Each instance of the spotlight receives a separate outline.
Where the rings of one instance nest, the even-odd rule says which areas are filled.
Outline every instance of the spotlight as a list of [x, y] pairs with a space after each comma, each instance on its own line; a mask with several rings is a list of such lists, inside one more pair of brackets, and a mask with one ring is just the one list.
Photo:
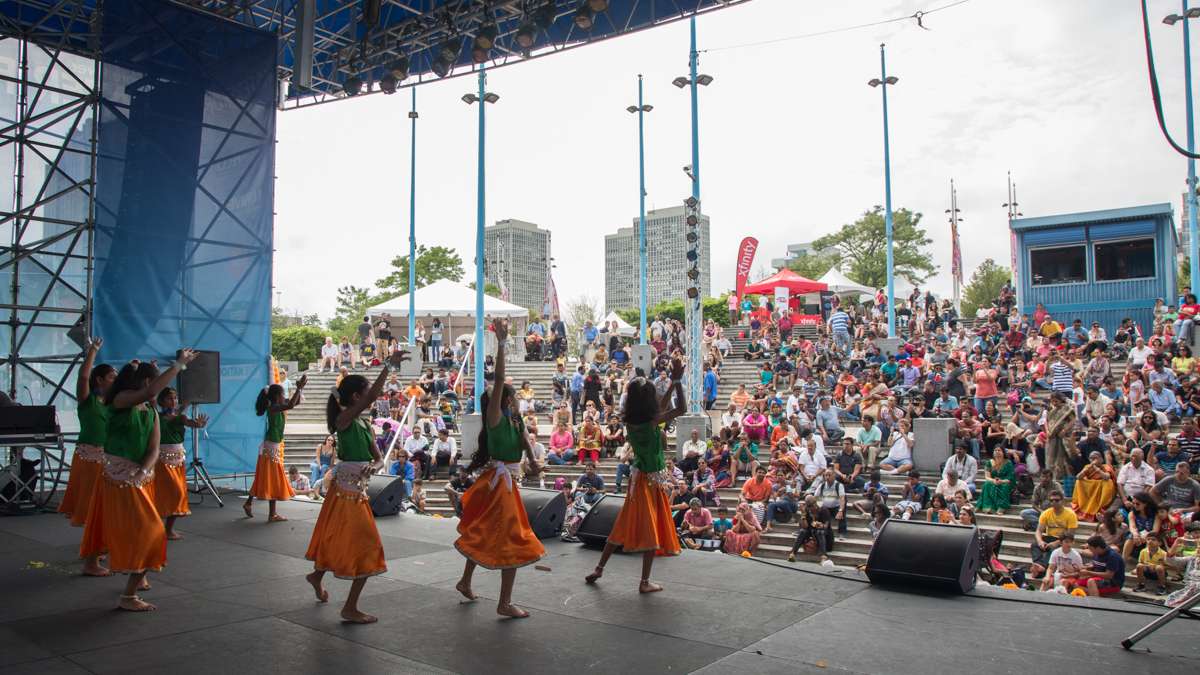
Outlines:
[[688, 270], [687, 275], [690, 280], [694, 281], [698, 280], [700, 275], [699, 270], [693, 268]]
[[1200, 18], [1200, 8], [1194, 7], [1187, 9], [1185, 17], [1192, 19], [1196, 18]]
[[701, 74], [697, 76], [696, 83], [702, 86], [707, 86], [712, 83], [714, 78], [712, 76], [705, 74]]
[[698, 223], [697, 217], [693, 214], [689, 214], [686, 219], [687, 224], [692, 227], [695, 227]]
[[349, 96], [355, 96], [359, 94], [363, 86], [363, 81], [357, 76], [352, 76], [344, 80], [343, 87], [344, 92]]
[[476, 47], [486, 51], [492, 49], [495, 44], [496, 37], [498, 33], [496, 26], [493, 23], [482, 27], [478, 32], [475, 38], [474, 43]]
[[384, 75], [380, 80], [380, 88], [383, 93], [388, 95], [396, 93], [398, 81], [396, 77], [389, 72]]
[[672, 82], [675, 86], [682, 89], [690, 84], [690, 79], [686, 77], [682, 76], [675, 78]]
[[594, 25], [594, 14], [590, 7], [585, 3], [580, 5], [574, 15], [574, 22], [577, 27], [585, 31], [590, 31]]
[[530, 49], [535, 45], [536, 41], [537, 28], [535, 24], [528, 22], [524, 22], [518, 29], [515, 35], [515, 41], [522, 49]]
[[452, 67], [452, 63], [439, 58], [434, 61], [431, 66], [432, 71], [440, 78], [446, 77], [449, 73]]
[[474, 46], [471, 52], [473, 62], [477, 64], [483, 63], [487, 61], [490, 53], [488, 49], [480, 48], [482, 47]]
[[484, 96], [484, 100], [488, 103], [494, 104], [498, 101], [500, 97], [496, 94], [491, 92], [487, 92]]
[[894, 76], [888, 76], [885, 80], [886, 84], [891, 85], [895, 85], [898, 81], [898, 77]]
[[609, 4], [609, 0], [588, 0], [587, 4], [592, 11], [596, 13], [605, 12], [608, 8]]
[[441, 60], [452, 63], [457, 60], [460, 52], [461, 43], [456, 38], [444, 41], [439, 48], [438, 57]]
[[[698, 203], [697, 199], [694, 197], [688, 197], [685, 201], [685, 205], [689, 208], [695, 208]], [[690, 165], [688, 168], [690, 172]]]
[[872, 78], [868, 83], [868, 85], [872, 87], [876, 87], [883, 83], [882, 82], [881, 80], [877, 78]]
[[1176, 14], [1172, 14], [1163, 18], [1162, 22], [1169, 26], [1173, 26], [1177, 22], [1184, 18]]
[[694, 250], [690, 250], [686, 252], [686, 257], [689, 262], [696, 262], [698, 258], [698, 253]]
[[699, 293], [697, 287], [689, 287], [687, 290], [687, 297], [690, 299], [694, 299], [698, 298]]
[[474, 103], [479, 100], [476, 95], [471, 93], [467, 93], [462, 96], [461, 99], [465, 103], [469, 105]]
[[689, 243], [696, 243], [699, 238], [698, 234], [694, 232], [688, 232], [686, 235], [686, 241]]
[[387, 71], [398, 81], [406, 79], [409, 73], [410, 63], [408, 56], [401, 56], [390, 64]]
[[539, 8], [534, 14], [534, 22], [537, 27], [544, 30], [553, 25], [557, 17], [557, 10], [555, 2], [551, 1]]
[[627, 108], [627, 112], [631, 113], [635, 113], [639, 110], [637, 106], [628, 106]]

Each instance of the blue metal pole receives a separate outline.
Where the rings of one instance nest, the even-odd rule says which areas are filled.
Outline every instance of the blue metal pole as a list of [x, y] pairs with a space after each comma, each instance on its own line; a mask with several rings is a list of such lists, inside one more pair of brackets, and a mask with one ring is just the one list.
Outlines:
[[639, 287], [640, 297], [639, 301], [640, 315], [639, 342], [642, 346], [647, 344], [647, 302], [648, 272], [646, 230], [645, 203], [646, 192], [645, 188], [644, 149], [644, 120], [643, 87], [642, 75], [638, 74], [638, 120], [639, 142]]
[[417, 261], [415, 231], [416, 175], [416, 124], [417, 120], [416, 103], [416, 87], [411, 87], [412, 95], [412, 109], [410, 114], [411, 128], [410, 191], [410, 209], [409, 250], [410, 254], [408, 287], [409, 291], [408, 340], [411, 345], [415, 346], [414, 338], [415, 332], [415, 302], [416, 284], [415, 266]]
[[[1197, 186], [1196, 161], [1189, 157], [1187, 161], [1188, 177], [1187, 181], [1188, 191], [1188, 213], [1190, 277], [1190, 286], [1193, 293], [1200, 293], [1200, 236], [1198, 236], [1197, 196], [1196, 191]], [[1182, 0], [1183, 31], [1187, 142], [1188, 152], [1194, 152], [1194, 129], [1191, 75], [1189, 18], [1187, 18], [1188, 0]]]
[[698, 138], [698, 98], [697, 65], [698, 57], [696, 31], [696, 19], [694, 15], [690, 18], [690, 84], [691, 106], [692, 156], [692, 195], [695, 199], [700, 200], [700, 164]]
[[480, 400], [484, 386], [484, 287], [485, 199], [485, 144], [486, 74], [485, 67], [481, 64], [478, 73], [478, 157], [477, 190], [476, 262], [476, 301], [474, 346], [475, 368], [474, 393], [474, 410], [478, 413], [483, 413]]
[[[695, 300], [689, 300], [691, 309], [690, 320], [687, 326], [689, 337], [687, 352], [689, 381], [688, 410], [690, 414], [699, 414], [703, 411], [702, 400], [702, 365], [701, 342], [702, 303], [699, 297]], [[690, 52], [689, 56], [690, 78], [692, 150], [692, 197], [700, 202], [700, 167], [698, 129], [698, 90], [697, 73], [698, 59], [696, 25], [696, 18], [694, 13], [690, 19]]]
[[895, 287], [893, 249], [893, 219], [891, 193], [890, 162], [890, 154], [888, 125], [887, 86], [885, 45], [881, 44], [881, 68], [884, 135], [885, 189], [885, 225], [887, 245], [886, 252], [886, 270], [888, 297], [888, 337], [893, 337], [897, 336], [895, 321]]

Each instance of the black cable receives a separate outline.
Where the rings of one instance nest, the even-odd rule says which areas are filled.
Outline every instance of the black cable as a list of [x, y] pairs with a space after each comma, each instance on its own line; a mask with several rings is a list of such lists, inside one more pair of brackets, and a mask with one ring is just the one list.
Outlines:
[[[1141, 0], [1144, 39], [1152, 98], [1159, 127], [1162, 133], [1172, 148], [1180, 154], [1192, 159], [1200, 159], [1200, 154], [1190, 152], [1176, 143], [1166, 128], [1161, 99], [1161, 94], [1155, 67], [1149, 27], [1147, 0]], [[1183, 21], [1190, 20], [1184, 16]]]

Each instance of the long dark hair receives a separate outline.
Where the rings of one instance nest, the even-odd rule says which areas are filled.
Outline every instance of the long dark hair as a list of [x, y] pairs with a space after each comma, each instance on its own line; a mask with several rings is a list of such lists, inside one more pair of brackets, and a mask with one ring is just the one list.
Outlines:
[[160, 371], [154, 364], [147, 362], [141, 362], [137, 364], [129, 363], [122, 367], [118, 374], [116, 379], [105, 395], [105, 401], [106, 405], [112, 405], [117, 395], [124, 391], [135, 391], [142, 388], [148, 380], [152, 380], [158, 377]]
[[653, 422], [659, 415], [659, 404], [656, 386], [646, 378], [639, 376], [630, 381], [626, 387], [625, 422], [629, 425]]
[[[364, 376], [355, 374], [345, 377], [328, 399], [326, 409], [327, 428], [331, 434], [336, 434], [337, 430], [336, 425], [338, 416], [343, 408], [349, 406], [354, 395], [367, 391], [370, 387], [370, 383]], [[271, 385], [275, 387], [280, 385]]]
[[115, 368], [108, 364], [99, 364], [94, 367], [89, 376], [89, 391], [96, 392], [100, 387], [100, 381], [111, 373], [115, 372]]
[[256, 415], [262, 416], [269, 410], [271, 403], [284, 393], [281, 384], [273, 384], [260, 390], [255, 402], [255, 407]]
[[[470, 463], [467, 468], [468, 473], [472, 473], [484, 467], [491, 459], [488, 443], [487, 414], [488, 403], [492, 392], [488, 390], [482, 393], [480, 400], [480, 410], [483, 420], [477, 441], [477, 449], [473, 454]], [[515, 396], [515, 392], [511, 385], [504, 385], [501, 402], [502, 412], [506, 405], [510, 405], [512, 400]], [[519, 428], [523, 433], [524, 427], [519, 416], [515, 416]]]

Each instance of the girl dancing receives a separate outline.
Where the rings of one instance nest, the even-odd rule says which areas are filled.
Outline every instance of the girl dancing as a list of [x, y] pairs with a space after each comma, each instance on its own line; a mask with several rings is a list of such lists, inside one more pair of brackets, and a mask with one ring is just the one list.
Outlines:
[[261, 391], [256, 399], [255, 408], [258, 416], [267, 415], [267, 427], [256, 465], [255, 477], [243, 507], [247, 518], [253, 518], [252, 503], [254, 498], [269, 501], [268, 523], [288, 520], [276, 512], [276, 500], [290, 500], [295, 493], [290, 484], [284, 467], [282, 445], [285, 423], [285, 412], [299, 404], [302, 391], [308, 380], [305, 374], [298, 383], [296, 390], [289, 399], [285, 399], [283, 387], [278, 384], [272, 384]]
[[387, 571], [381, 541], [367, 497], [367, 488], [371, 476], [382, 463], [371, 425], [360, 416], [382, 392], [390, 370], [385, 364], [372, 386], [364, 376], [355, 374], [345, 377], [328, 400], [326, 413], [328, 430], [337, 435], [336, 460], [325, 480], [331, 484], [322, 507], [306, 553], [306, 558], [314, 562], [314, 571], [307, 576], [319, 602], [327, 602], [329, 595], [322, 585], [325, 572], [331, 572], [338, 578], [353, 580], [350, 592], [341, 611], [344, 622], [365, 624], [377, 621], [376, 617], [359, 611], [357, 604], [367, 578]]
[[166, 560], [165, 530], [153, 502], [149, 486], [159, 451], [160, 431], [158, 417], [153, 407], [146, 405], [196, 356], [192, 350], [183, 350], [175, 363], [161, 375], [153, 363], [128, 364], [121, 369], [105, 397], [106, 405], [111, 409], [102, 476], [96, 481], [79, 554], [86, 559], [108, 552], [111, 572], [128, 574], [129, 578], [118, 605], [120, 609], [131, 611], [148, 611], [156, 608], [138, 598], [137, 591], [150, 588], [144, 577], [149, 570], [160, 571]]
[[529, 617], [528, 612], [512, 605], [511, 598], [517, 568], [536, 562], [545, 555], [545, 549], [532, 531], [519, 493], [520, 465], [523, 452], [535, 475], [540, 469], [533, 455], [517, 405], [514, 388], [505, 384], [504, 345], [508, 335], [507, 321], [498, 319], [492, 324], [497, 343], [493, 390], [482, 395], [481, 405], [484, 411], [484, 427], [479, 434], [478, 447], [468, 468], [469, 473], [488, 467], [461, 497], [462, 509], [455, 546], [466, 558], [463, 574], [455, 588], [470, 601], [477, 598], [470, 587], [475, 566], [501, 570], [501, 589], [496, 613], [511, 618]]
[[[100, 337], [89, 340], [84, 361], [79, 371], [76, 385], [77, 411], [80, 427], [77, 444], [73, 454], [68, 484], [58, 511], [66, 515], [73, 526], [82, 527], [86, 521], [95, 485], [102, 472], [104, 463], [104, 450], [108, 427], [109, 410], [102, 399], [116, 378], [116, 370], [108, 364], [95, 365], [95, 358], [103, 342]], [[109, 576], [111, 572], [100, 563], [98, 554], [86, 557], [82, 573], [87, 576]]]
[[184, 440], [185, 428], [204, 428], [209, 420], [208, 415], [200, 414], [193, 419], [182, 413], [187, 404], [179, 405], [177, 392], [169, 387], [160, 391], [157, 400], [160, 410], [159, 420], [160, 434], [158, 463], [155, 468], [152, 493], [156, 510], [165, 520], [165, 531], [167, 540], [177, 540], [183, 537], [173, 529], [176, 519], [190, 515], [187, 486]]
[[[681, 383], [684, 367], [676, 358], [672, 363], [670, 377], [673, 384], [659, 401], [654, 383], [643, 377], [634, 378], [627, 387], [625, 414], [628, 439], [634, 450], [632, 477], [628, 494], [605, 545], [598, 566], [584, 580], [591, 585], [601, 578], [605, 565], [616, 548], [620, 546], [628, 553], [642, 552], [642, 569], [639, 591], [643, 593], [661, 592], [662, 586], [651, 582], [650, 577], [655, 555], [678, 555], [681, 551], [667, 495], [670, 490], [671, 478], [665, 472], [664, 450], [668, 444], [662, 427], [685, 412], [685, 401]], [[674, 396], [674, 407], [669, 406]]]

